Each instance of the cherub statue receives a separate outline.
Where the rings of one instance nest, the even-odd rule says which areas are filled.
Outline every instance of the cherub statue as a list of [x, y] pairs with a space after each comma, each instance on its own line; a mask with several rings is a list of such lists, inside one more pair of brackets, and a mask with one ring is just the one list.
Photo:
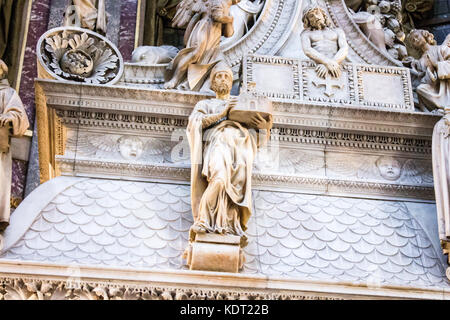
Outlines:
[[220, 48], [221, 36], [230, 37], [234, 34], [233, 23], [233, 18], [230, 14], [230, 6], [237, 3], [241, 0], [183, 0], [177, 7], [177, 12], [173, 20], [173, 26], [181, 28], [186, 27], [184, 39], [186, 48], [180, 51], [175, 58], [169, 65], [166, 75], [167, 80], [164, 86], [165, 89], [172, 89], [177, 88], [198, 91], [203, 87], [208, 91], [210, 85], [207, 79], [214, 65], [223, 59]]
[[[195, 239], [195, 235], [201, 233], [214, 233], [241, 236], [241, 247], [246, 245], [245, 231], [252, 211], [251, 190], [251, 183], [253, 163], [258, 147], [266, 143], [273, 123], [272, 116], [265, 118], [258, 113], [253, 113], [241, 121], [230, 120], [231, 113], [236, 106], [238, 100], [230, 97], [233, 80], [232, 70], [224, 63], [218, 63], [211, 72], [211, 87], [216, 94], [216, 98], [200, 101], [195, 107], [189, 119], [187, 133], [191, 154], [191, 198], [194, 223], [190, 231], [191, 242]], [[259, 134], [253, 134], [252, 129], [259, 129]]]
[[302, 47], [305, 54], [317, 64], [316, 71], [319, 77], [325, 78], [329, 75], [338, 78], [342, 74], [341, 64], [347, 56], [348, 52], [348, 46], [344, 32], [338, 28], [331, 28], [331, 22], [323, 8], [315, 4], [307, 6], [304, 10], [303, 15], [304, 29], [301, 34]]
[[[0, 133], [0, 145], [5, 146], [9, 146], [9, 135], [19, 136], [23, 135], [29, 126], [28, 118], [21, 100], [15, 90], [9, 86], [7, 78], [8, 72], [8, 68], [4, 62], [0, 59], [0, 131], [7, 133], [5, 134]], [[9, 224], [10, 212], [10, 201], [12, 174], [12, 158], [10, 148], [0, 148], [0, 181], [1, 185], [0, 192], [0, 232], [4, 230]]]
[[422, 56], [417, 60], [410, 57], [407, 62], [411, 67], [414, 74], [418, 75], [421, 80], [416, 89], [420, 106], [425, 108], [431, 111], [435, 109], [442, 109], [450, 107], [450, 35], [445, 39], [443, 44], [437, 45], [433, 35], [426, 30], [414, 29], [408, 35], [407, 40], [413, 48], [419, 52]]

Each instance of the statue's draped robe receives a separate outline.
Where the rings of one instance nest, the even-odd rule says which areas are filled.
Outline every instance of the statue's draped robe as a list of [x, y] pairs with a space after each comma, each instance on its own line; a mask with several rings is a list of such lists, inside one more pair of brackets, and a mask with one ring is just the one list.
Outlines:
[[[223, 120], [204, 131], [202, 127], [203, 118], [210, 116], [219, 116], [226, 106], [226, 101], [215, 99], [198, 102], [190, 117], [187, 132], [191, 155], [191, 199], [194, 222], [199, 224], [209, 232], [228, 233], [243, 236], [251, 213], [251, 181], [253, 161], [257, 150], [257, 142], [256, 135], [250, 134], [249, 130], [236, 121]], [[211, 184], [215, 186], [217, 196], [214, 200], [203, 196]]]
[[434, 129], [432, 145], [433, 168], [433, 172], [436, 196], [436, 207], [437, 205], [439, 227], [440, 239], [450, 241], [450, 109], [448, 109], [446, 118], [442, 118], [436, 125]]
[[[172, 78], [175, 71], [180, 68], [179, 65], [183, 63], [184, 59], [187, 55], [193, 55], [188, 68], [188, 78], [192, 75], [193, 80], [183, 79], [178, 86], [178, 89], [198, 91], [202, 88], [209, 89], [209, 83], [207, 80], [211, 70], [216, 63], [224, 59], [221, 53], [220, 46], [221, 36], [230, 37], [233, 33], [229, 32], [226, 25], [214, 20], [210, 12], [195, 14], [188, 25], [184, 36], [185, 40], [186, 48], [182, 49], [168, 67], [167, 79]], [[229, 9], [226, 4], [222, 0], [222, 10], [217, 10], [224, 15], [229, 15]]]
[[[106, 34], [107, 26], [106, 13], [105, 0], [72, 0], [71, 3], [73, 5], [78, 6], [78, 17], [81, 23], [81, 27], [98, 32], [102, 34]], [[69, 24], [66, 16], [65, 26]]]
[[444, 44], [437, 46], [430, 46], [429, 50], [422, 56], [416, 69], [423, 72], [427, 70], [427, 60], [435, 62], [437, 66], [435, 71], [438, 77], [437, 81], [433, 82], [427, 73], [423, 79], [422, 83], [417, 87], [417, 91], [419, 98], [429, 109], [450, 107], [450, 48], [444, 41]]
[[[0, 83], [0, 115], [8, 114], [13, 117], [12, 124], [12, 134], [18, 136], [23, 135], [29, 126], [28, 118], [22, 103], [18, 95], [14, 89], [10, 88], [7, 80], [2, 80]], [[0, 228], [8, 224], [10, 215], [10, 201], [12, 172], [12, 163], [11, 150], [7, 153], [0, 153], [0, 180], [2, 184], [0, 191]]]

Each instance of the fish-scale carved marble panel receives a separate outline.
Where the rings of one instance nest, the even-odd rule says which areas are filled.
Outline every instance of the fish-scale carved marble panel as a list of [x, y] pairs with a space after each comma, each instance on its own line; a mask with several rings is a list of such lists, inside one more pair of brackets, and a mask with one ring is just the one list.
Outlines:
[[[403, 202], [370, 200], [263, 191], [253, 191], [254, 211], [249, 224], [249, 245], [245, 250], [246, 261], [244, 273], [333, 281], [368, 282], [416, 286], [446, 286], [444, 267], [430, 239]], [[59, 179], [76, 182], [53, 198], [36, 217], [22, 238], [1, 255], [1, 259], [50, 262], [64, 264], [100, 265], [174, 269], [185, 268], [181, 256], [188, 240], [188, 230], [192, 223], [189, 186], [169, 184], [114, 181], [99, 179], [83, 179], [64, 177]], [[432, 211], [429, 217], [436, 219]]]
[[178, 268], [182, 266], [181, 254], [187, 241], [189, 228], [192, 223], [190, 211], [190, 192], [188, 187], [165, 184], [150, 184], [102, 180], [85, 180], [78, 183], [56, 196], [39, 215], [21, 241], [3, 257], [8, 258], [52, 262], [120, 266]]
[[381, 283], [419, 285], [442, 285], [446, 283], [444, 279], [444, 269], [430, 240], [420, 225], [412, 216], [405, 205], [400, 202], [393, 202], [294, 194], [259, 191], [254, 193], [254, 204], [256, 215], [252, 218], [248, 232], [251, 237], [257, 238], [257, 242], [250, 242], [247, 252], [246, 272], [260, 273], [283, 276], [299, 276], [311, 279], [322, 279], [363, 283]]

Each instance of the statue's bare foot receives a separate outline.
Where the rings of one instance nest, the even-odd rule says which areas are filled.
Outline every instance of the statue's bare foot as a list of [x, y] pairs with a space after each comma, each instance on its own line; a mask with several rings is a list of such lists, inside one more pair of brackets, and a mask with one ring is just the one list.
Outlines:
[[170, 81], [165, 83], [164, 85], [164, 89], [168, 90], [170, 89], [174, 89], [176, 86], [176, 82], [173, 80]]
[[192, 232], [196, 234], [202, 234], [206, 233], [206, 229], [205, 228], [198, 224], [194, 224], [191, 228], [191, 232]]

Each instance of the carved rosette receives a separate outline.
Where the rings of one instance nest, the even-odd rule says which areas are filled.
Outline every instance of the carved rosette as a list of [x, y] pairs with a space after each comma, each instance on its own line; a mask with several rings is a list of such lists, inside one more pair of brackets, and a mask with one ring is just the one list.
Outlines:
[[49, 30], [39, 39], [37, 47], [37, 53], [39, 64], [39, 77], [93, 84], [113, 84], [119, 81], [123, 72], [123, 59], [119, 51], [116, 46], [104, 37], [99, 34], [86, 29], [71, 27], [62, 27]]

